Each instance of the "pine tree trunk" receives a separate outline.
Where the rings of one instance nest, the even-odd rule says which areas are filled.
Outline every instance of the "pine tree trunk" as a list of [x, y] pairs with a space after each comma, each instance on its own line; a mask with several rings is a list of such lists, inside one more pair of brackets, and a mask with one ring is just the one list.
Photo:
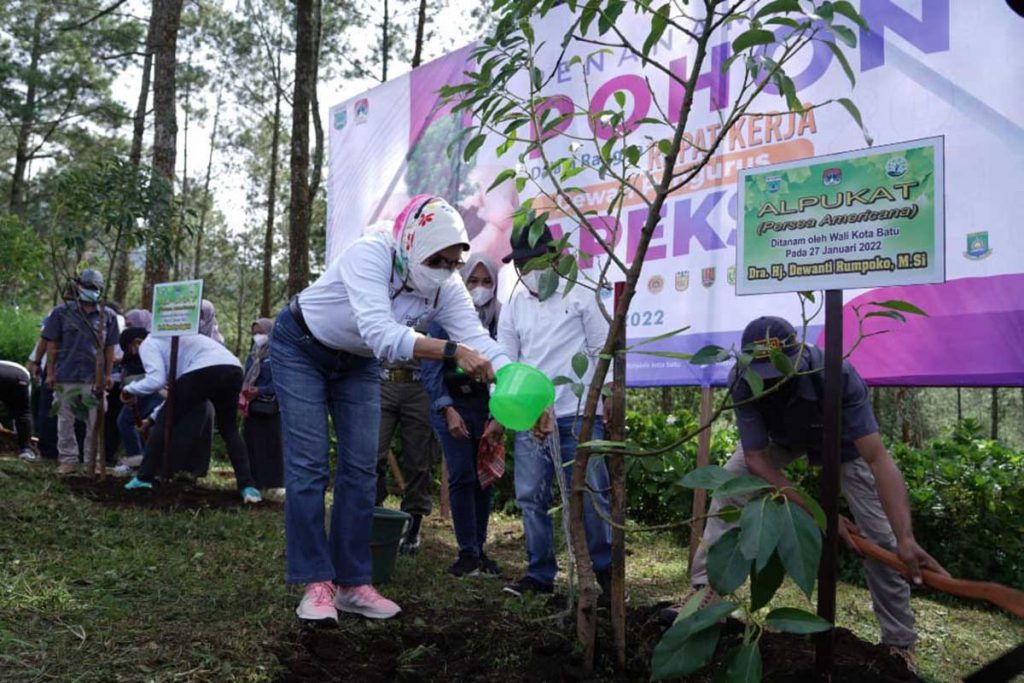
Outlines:
[[[154, 23], [151, 17], [147, 31], [139, 95], [133, 119], [133, 134], [129, 157], [130, 163], [136, 168], [141, 167], [141, 160], [146, 117], [151, 80], [153, 57]], [[130, 263], [130, 245], [123, 245], [116, 257], [117, 261], [114, 290], [114, 300], [122, 303], [126, 301], [131, 276]]]
[[994, 387], [991, 390], [991, 439], [996, 441], [999, 437], [999, 415], [998, 392], [998, 388]]
[[426, 19], [427, 0], [419, 0], [419, 4], [417, 24], [414, 51], [411, 64], [412, 69], [418, 67], [422, 62], [422, 51], [424, 42], [424, 38]]
[[[269, 317], [271, 308], [271, 296], [274, 225], [276, 210], [276, 201], [281, 119], [281, 102], [283, 93], [279, 83], [275, 88], [275, 103], [272, 121], [272, 135], [270, 169], [267, 194], [267, 213], [264, 242], [262, 280], [262, 295], [260, 313], [262, 317]], [[280, 74], [280, 50], [277, 57], [278, 67], [276, 73]]]
[[314, 25], [314, 0], [296, 0], [296, 46], [294, 90], [292, 105], [291, 174], [291, 190], [289, 220], [289, 261], [288, 294], [293, 296], [307, 286], [309, 274], [309, 229], [310, 219], [309, 168], [310, 164], [309, 141], [309, 125], [311, 92], [315, 87], [315, 55], [316, 33]]
[[315, 0], [314, 13], [314, 37], [312, 81], [312, 86], [310, 91], [311, 101], [311, 110], [314, 128], [314, 141], [309, 188], [309, 202], [311, 208], [320, 188], [324, 160], [325, 136], [320, 113], [320, 104], [318, 94], [318, 78], [322, 38], [322, 0]]
[[24, 216], [26, 199], [25, 187], [27, 183], [26, 176], [28, 164], [30, 160], [29, 144], [35, 123], [37, 92], [37, 76], [38, 66], [42, 53], [42, 28], [45, 18], [44, 4], [37, 10], [33, 24], [32, 46], [30, 53], [30, 62], [26, 80], [26, 93], [24, 105], [21, 109], [21, 118], [18, 128], [14, 163], [9, 196], [9, 211], [16, 216]]
[[661, 409], [662, 413], [667, 415], [674, 412], [675, 405], [672, 387], [661, 387]]
[[209, 211], [210, 186], [212, 169], [212, 163], [216, 146], [216, 140], [222, 103], [222, 92], [218, 90], [214, 116], [209, 145], [210, 147], [203, 188], [202, 203], [196, 235], [193, 271], [193, 279], [200, 279], [201, 268], [202, 244], [205, 228], [206, 219]]
[[963, 421], [962, 406], [962, 392], [961, 387], [957, 387], [956, 390], [957, 421], [958, 426]]
[[[164, 232], [173, 230], [172, 203], [173, 199], [176, 151], [177, 122], [176, 117], [176, 45], [183, 0], [154, 0], [152, 20], [154, 24], [154, 62], [153, 84], [154, 118], [153, 164], [154, 174], [163, 177], [165, 184], [162, 195], [154, 212], [154, 230]], [[168, 259], [147, 252], [146, 274], [143, 290], [143, 308], [151, 308], [153, 284], [166, 280], [168, 276]]]

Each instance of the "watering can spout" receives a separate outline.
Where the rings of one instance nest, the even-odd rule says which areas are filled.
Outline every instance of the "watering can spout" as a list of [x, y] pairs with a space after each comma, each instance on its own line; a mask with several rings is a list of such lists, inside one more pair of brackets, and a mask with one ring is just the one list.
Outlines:
[[524, 431], [530, 429], [555, 399], [555, 389], [551, 380], [536, 368], [522, 363], [509, 363], [498, 370], [495, 376], [495, 387], [490, 398], [489, 406], [492, 416], [506, 428], [516, 431]]

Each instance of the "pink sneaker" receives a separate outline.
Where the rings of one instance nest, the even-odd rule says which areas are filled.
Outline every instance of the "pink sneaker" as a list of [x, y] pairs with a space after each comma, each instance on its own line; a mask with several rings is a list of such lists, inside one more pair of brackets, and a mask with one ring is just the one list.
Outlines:
[[296, 609], [296, 614], [302, 621], [323, 622], [332, 622], [336, 624], [338, 620], [338, 615], [334, 603], [336, 589], [332, 583], [328, 581], [307, 584], [304, 596]]
[[344, 587], [339, 586], [336, 591], [334, 604], [339, 611], [357, 614], [374, 619], [388, 619], [398, 614], [402, 610], [396, 603], [381, 596], [372, 585], [367, 584], [358, 586]]

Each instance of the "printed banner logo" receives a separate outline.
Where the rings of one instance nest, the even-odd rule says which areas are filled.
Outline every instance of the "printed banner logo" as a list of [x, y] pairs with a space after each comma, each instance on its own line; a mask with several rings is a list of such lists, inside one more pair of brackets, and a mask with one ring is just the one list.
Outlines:
[[714, 266], [703, 268], [701, 272], [702, 283], [705, 288], [710, 288], [714, 284], [715, 278], [715, 270], [717, 269]]
[[647, 286], [650, 293], [655, 294], [661, 293], [664, 287], [664, 278], [660, 275], [653, 275], [648, 281]]
[[368, 110], [369, 106], [367, 97], [362, 99], [357, 100], [354, 106], [354, 113], [355, 123], [358, 124], [366, 123], [368, 119]]
[[890, 158], [887, 162], [885, 168], [886, 175], [892, 178], [897, 178], [902, 176], [908, 171], [908, 162], [903, 156]]
[[968, 259], [973, 260], [980, 260], [986, 258], [991, 255], [992, 251], [989, 245], [989, 235], [988, 231], [978, 231], [980, 232], [970, 233], [966, 236], [967, 248], [963, 255]]
[[687, 290], [689, 285], [689, 271], [680, 271], [675, 274], [674, 283], [676, 291], [682, 292]]
[[727, 270], [727, 282], [730, 286], [735, 285], [736, 281], [736, 265], [730, 265]]
[[347, 123], [347, 111], [343, 109], [335, 113], [333, 122], [335, 130], [343, 130]]
[[827, 186], [837, 185], [842, 182], [842, 168], [834, 167], [823, 170], [822, 183]]
[[766, 191], [769, 193], [778, 193], [781, 188], [781, 180], [782, 180], [780, 176], [770, 176], [766, 178]]

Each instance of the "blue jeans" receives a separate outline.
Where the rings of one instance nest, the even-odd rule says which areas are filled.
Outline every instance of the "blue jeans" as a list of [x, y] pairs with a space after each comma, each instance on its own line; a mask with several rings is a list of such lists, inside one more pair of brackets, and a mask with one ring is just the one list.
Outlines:
[[[121, 409], [117, 418], [117, 425], [126, 457], [134, 457], [143, 455], [145, 448], [140, 435], [135, 425], [134, 414], [130, 406], [125, 405]], [[146, 419], [163, 400], [158, 393], [137, 397], [137, 412], [140, 419]]]
[[[371, 538], [376, 487], [376, 466], [380, 410], [379, 366], [377, 359], [330, 351], [304, 332], [286, 307], [278, 317], [272, 334], [271, 351], [275, 389], [280, 409], [284, 454], [286, 498], [285, 513], [287, 580], [292, 583], [331, 581], [348, 587], [372, 582]], [[333, 421], [337, 439], [337, 461], [329, 540], [325, 528], [325, 494], [330, 481], [328, 411]]]
[[453, 524], [459, 551], [478, 556], [482, 554], [486, 540], [493, 488], [482, 489], [479, 484], [476, 467], [479, 445], [487, 420], [486, 403], [482, 409], [458, 405], [454, 406], [463, 419], [470, 434], [470, 439], [457, 439], [449, 433], [446, 422], [436, 419], [432, 421], [439, 435], [448, 469], [448, 483]]
[[[549, 509], [551, 505], [554, 473], [552, 458], [548, 449], [529, 432], [518, 432], [515, 438], [515, 486], [517, 502], [522, 511], [528, 562], [527, 576], [549, 585], [553, 583], [557, 570], [554, 548], [553, 525]], [[592, 497], [585, 493], [584, 520], [588, 546], [594, 572], [606, 571], [611, 565], [611, 528], [594, 510]], [[561, 457], [565, 473], [566, 487], [571, 486], [572, 470], [576, 454], [577, 436], [573, 433], [574, 421], [579, 426], [578, 417], [571, 416], [557, 419]], [[595, 495], [605, 516], [609, 516], [608, 492], [610, 485], [606, 465], [603, 459], [590, 459], [586, 481], [591, 489], [600, 492]], [[599, 419], [594, 425], [592, 439], [603, 439], [603, 423]]]

